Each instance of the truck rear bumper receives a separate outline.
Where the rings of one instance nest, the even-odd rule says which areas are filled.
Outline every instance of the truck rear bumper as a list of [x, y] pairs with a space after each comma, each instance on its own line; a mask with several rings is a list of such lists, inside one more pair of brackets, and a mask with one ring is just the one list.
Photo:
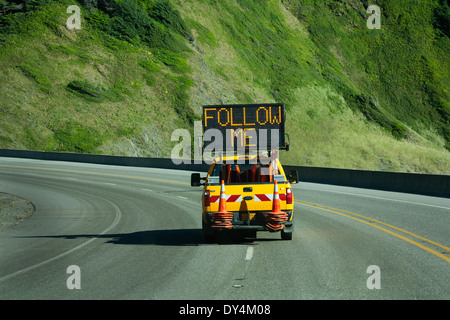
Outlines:
[[[267, 223], [265, 217], [267, 212], [257, 212], [252, 215], [247, 213], [233, 212], [233, 218], [232, 222], [234, 230], [243, 230], [266, 231], [271, 231], [266, 225]], [[293, 232], [294, 226], [293, 211], [285, 211], [288, 215], [288, 219], [284, 222], [279, 222], [285, 224], [284, 231], [287, 232]], [[212, 213], [206, 212], [203, 215], [203, 230], [208, 232], [211, 228], [212, 222]]]

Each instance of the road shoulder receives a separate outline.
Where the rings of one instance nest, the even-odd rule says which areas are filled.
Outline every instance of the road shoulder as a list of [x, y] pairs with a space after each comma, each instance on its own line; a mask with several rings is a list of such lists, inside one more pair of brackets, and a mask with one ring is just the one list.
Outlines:
[[0, 192], [0, 231], [6, 228], [15, 226], [29, 217], [35, 212], [35, 208], [31, 201], [22, 198], [15, 195]]

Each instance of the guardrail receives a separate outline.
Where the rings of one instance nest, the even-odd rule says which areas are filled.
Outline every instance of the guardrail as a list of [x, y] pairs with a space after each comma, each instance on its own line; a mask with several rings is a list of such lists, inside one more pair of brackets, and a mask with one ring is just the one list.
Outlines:
[[450, 198], [450, 175], [423, 174], [415, 173], [392, 172], [349, 169], [315, 167], [295, 166], [283, 165], [285, 171], [294, 170], [299, 170], [300, 180], [310, 182], [345, 186], [399, 192], [419, 194], [445, 197]]
[[209, 166], [205, 164], [185, 164], [175, 165], [171, 159], [163, 158], [132, 157], [126, 156], [118, 156], [76, 153], [56, 152], [36, 151], [22, 150], [4, 149], [0, 149], [0, 156], [5, 157], [25, 158], [34, 159], [59, 161], [63, 161], [87, 163], [124, 166], [145, 167], [172, 169], [195, 171], [208, 171]]
[[[286, 172], [293, 170], [298, 170], [300, 181], [372, 189], [410, 193], [428, 195], [450, 198], [450, 175], [442, 175], [362, 170], [287, 165], [283, 165]], [[206, 172], [209, 166], [205, 163], [201, 164], [175, 164], [172, 159], [102, 155], [58, 152], [52, 152], [6, 149], [0, 149], [0, 156], [7, 157], [60, 161], [79, 162], [110, 165], [159, 168]]]

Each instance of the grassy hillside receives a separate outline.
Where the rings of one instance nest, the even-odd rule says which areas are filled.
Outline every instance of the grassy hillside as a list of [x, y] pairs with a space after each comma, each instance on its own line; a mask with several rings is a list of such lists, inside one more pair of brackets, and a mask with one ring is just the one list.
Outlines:
[[[282, 160], [291, 164], [416, 172], [450, 173], [450, 132], [449, 89], [450, 76], [449, 9], [446, 2], [441, 0], [413, 1], [377, 1], [382, 11], [381, 29], [367, 29], [367, 1], [261, 0], [222, 1], [204, 0], [153, 1], [149, 0], [3, 1], [0, 5], [0, 147], [9, 148], [86, 152], [109, 154], [168, 157], [176, 141], [171, 141], [171, 133], [177, 128], [187, 128], [193, 132], [193, 122], [199, 120], [202, 104], [233, 103], [284, 102], [287, 109], [287, 129], [291, 138], [291, 151], [281, 153]], [[81, 30], [69, 30], [65, 27], [68, 16], [67, 7], [75, 3], [81, 8]]]

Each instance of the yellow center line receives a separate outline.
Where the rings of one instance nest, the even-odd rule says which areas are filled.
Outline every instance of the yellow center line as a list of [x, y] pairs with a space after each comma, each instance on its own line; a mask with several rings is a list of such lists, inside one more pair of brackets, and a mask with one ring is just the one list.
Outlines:
[[189, 185], [188, 183], [172, 180], [156, 178], [142, 177], [138, 176], [134, 176], [119, 174], [104, 173], [87, 171], [75, 170], [68, 169], [46, 168], [29, 166], [7, 165], [0, 165], [0, 167], [20, 168], [25, 169], [33, 169], [53, 171], [62, 172], [76, 173], [96, 175], [107, 176], [127, 178], [141, 179], [146, 180], [162, 182], [177, 183], [175, 184]]
[[[329, 212], [333, 213], [352, 219], [383, 231], [403, 240], [414, 245], [435, 255], [441, 258], [450, 263], [450, 258], [441, 253], [430, 248], [420, 243], [403, 236], [380, 226], [373, 224], [373, 222], [379, 223], [405, 233], [422, 240], [440, 247], [446, 250], [446, 251], [450, 251], [450, 248], [447, 247], [430, 240], [414, 234], [405, 230], [391, 225], [362, 215], [351, 212], [322, 205], [304, 201], [295, 201], [295, 203]], [[366, 221], [353, 216], [357, 216], [370, 221]]]
[[389, 224], [372, 218], [368, 217], [355, 213], [323, 205], [313, 203], [300, 200], [301, 203], [297, 202], [297, 203], [302, 204], [304, 203], [312, 205], [330, 209], [350, 214], [369, 220], [369, 222], [373, 223], [374, 222], [384, 225], [402, 232], [410, 235], [421, 240], [428, 242], [434, 245], [442, 248], [446, 250], [446, 251], [450, 251], [450, 248], [438, 243], [426, 238], [420, 236], [403, 229]]

